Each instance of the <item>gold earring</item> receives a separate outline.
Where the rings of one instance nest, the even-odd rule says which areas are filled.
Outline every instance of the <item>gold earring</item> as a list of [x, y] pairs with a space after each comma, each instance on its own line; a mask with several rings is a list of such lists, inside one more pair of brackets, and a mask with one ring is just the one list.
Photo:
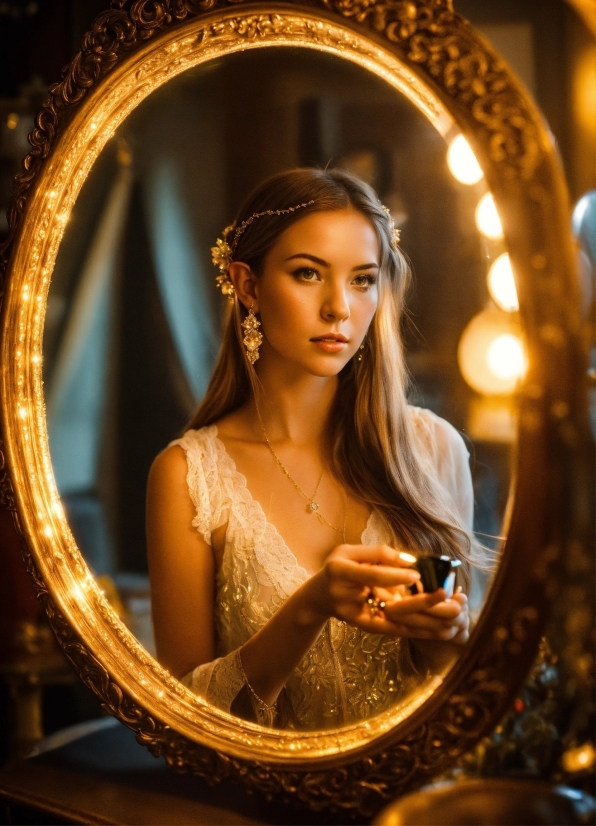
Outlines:
[[243, 340], [246, 350], [247, 357], [251, 364], [254, 364], [259, 357], [259, 347], [262, 343], [263, 335], [257, 330], [261, 325], [256, 317], [253, 308], [252, 304], [247, 315], [241, 325], [246, 331]]
[[364, 341], [359, 347], [359, 351], [357, 356], [357, 360], [359, 363], [362, 362], [363, 356], [362, 350], [363, 351], [365, 347]]

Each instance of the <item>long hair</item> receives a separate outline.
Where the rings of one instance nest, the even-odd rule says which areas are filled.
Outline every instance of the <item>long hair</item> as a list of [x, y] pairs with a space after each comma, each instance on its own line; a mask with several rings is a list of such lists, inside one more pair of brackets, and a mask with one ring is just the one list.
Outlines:
[[[390, 222], [374, 190], [356, 177], [341, 170], [296, 169], [278, 174], [262, 183], [246, 200], [236, 218], [236, 227], [258, 212], [282, 210], [298, 204], [313, 203], [290, 213], [265, 215], [252, 222], [240, 236], [232, 258], [245, 263], [259, 277], [267, 254], [287, 227], [311, 213], [351, 208], [362, 214], [374, 228], [380, 245], [378, 307], [366, 337], [364, 356], [360, 362], [353, 359], [341, 370], [336, 398], [329, 419], [327, 435], [327, 458], [331, 472], [355, 497], [377, 510], [390, 530], [394, 542], [427, 555], [448, 555], [462, 560], [463, 586], [468, 587], [471, 539], [453, 505], [430, 468], [423, 443], [413, 427], [407, 404], [408, 378], [399, 326], [411, 271], [403, 254], [394, 246]], [[260, 388], [255, 370], [244, 354], [241, 325], [247, 311], [235, 297], [226, 320], [220, 353], [206, 394], [188, 426], [195, 429], [211, 424], [240, 406], [253, 395], [257, 404]]]

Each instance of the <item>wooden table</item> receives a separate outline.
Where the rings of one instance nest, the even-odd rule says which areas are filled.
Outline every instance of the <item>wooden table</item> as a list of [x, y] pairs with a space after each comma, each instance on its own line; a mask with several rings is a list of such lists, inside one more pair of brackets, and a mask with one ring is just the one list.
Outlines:
[[133, 733], [111, 717], [67, 729], [43, 741], [34, 756], [0, 768], [0, 822], [14, 824], [58, 824], [67, 823], [90, 824], [173, 824], [295, 824], [330, 822], [325, 816], [299, 810], [290, 806], [267, 802], [246, 792], [242, 786], [225, 782], [213, 788], [199, 778], [170, 771], [162, 759], [153, 758], [147, 750], [136, 743]]

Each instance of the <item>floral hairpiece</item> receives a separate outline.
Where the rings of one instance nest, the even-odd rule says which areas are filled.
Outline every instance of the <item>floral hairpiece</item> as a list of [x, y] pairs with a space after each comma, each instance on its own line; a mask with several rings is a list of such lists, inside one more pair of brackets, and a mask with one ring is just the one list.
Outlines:
[[392, 245], [396, 250], [401, 240], [401, 230], [395, 227], [394, 220], [390, 210], [387, 206], [383, 205], [382, 204], [382, 208], [386, 215], [389, 225], [390, 231], [392, 238]]
[[229, 277], [229, 265], [232, 261], [240, 236], [253, 221], [261, 217], [266, 216], [287, 214], [316, 203], [314, 199], [289, 208], [277, 210], [267, 210], [255, 213], [239, 225], [235, 230], [231, 245], [227, 240], [229, 235], [234, 229], [233, 225], [226, 227], [222, 234], [222, 238], [216, 239], [216, 246], [211, 248], [213, 264], [219, 269], [219, 273], [216, 277], [216, 284], [229, 299], [233, 299], [235, 293], [233, 285]]
[[[261, 217], [266, 216], [287, 214], [315, 203], [314, 199], [289, 208], [277, 210], [267, 210], [255, 213], [239, 225], [235, 230], [233, 225], [226, 227], [222, 234], [222, 238], [216, 239], [216, 245], [211, 248], [212, 262], [219, 270], [216, 280], [217, 285], [225, 296], [232, 300], [235, 294], [234, 288], [229, 276], [229, 266], [232, 261], [240, 236], [253, 221]], [[393, 246], [395, 250], [400, 241], [401, 231], [395, 228], [394, 221], [389, 208], [383, 205], [382, 209], [386, 214], [393, 240]], [[231, 244], [227, 241], [231, 231], [235, 231]]]

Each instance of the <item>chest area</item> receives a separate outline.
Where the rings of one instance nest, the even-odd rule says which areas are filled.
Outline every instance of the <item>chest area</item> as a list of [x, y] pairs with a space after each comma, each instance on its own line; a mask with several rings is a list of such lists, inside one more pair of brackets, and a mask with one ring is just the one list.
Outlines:
[[225, 507], [222, 512], [221, 523], [212, 534], [212, 542], [216, 558], [221, 559], [227, 542], [247, 540], [247, 544], [266, 544], [310, 575], [320, 570], [330, 552], [341, 543], [360, 544], [369, 526], [370, 512], [368, 506], [352, 497], [315, 459], [294, 454], [279, 463], [264, 449], [254, 455], [230, 455], [227, 450], [221, 456], [227, 467], [222, 466]]

